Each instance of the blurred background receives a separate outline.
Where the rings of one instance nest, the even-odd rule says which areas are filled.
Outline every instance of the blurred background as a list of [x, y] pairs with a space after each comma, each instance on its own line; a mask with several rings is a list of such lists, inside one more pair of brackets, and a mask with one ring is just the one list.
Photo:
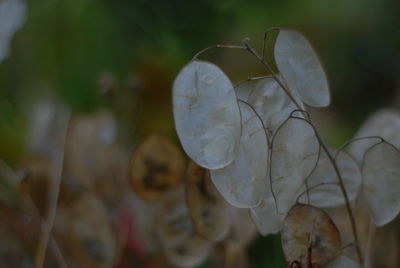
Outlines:
[[[329, 145], [336, 146], [350, 138], [369, 114], [382, 107], [400, 107], [400, 2], [396, 0], [265, 1], [221, 0], [217, 1], [149, 0], [0, 0], [0, 158], [19, 178], [24, 177], [33, 164], [33, 170], [48, 168], [44, 162], [52, 160], [52, 142], [58, 134], [49, 134], [56, 121], [67, 113], [71, 120], [66, 147], [67, 170], [77, 181], [65, 198], [73, 199], [84, 190], [97, 195], [96, 202], [89, 198], [89, 207], [98, 201], [105, 204], [104, 215], [113, 219], [114, 229], [117, 215], [127, 201], [117, 197], [123, 188], [129, 156], [144, 137], [155, 132], [162, 133], [178, 145], [178, 140], [174, 131], [171, 104], [171, 85], [178, 71], [200, 50], [214, 44], [239, 44], [247, 36], [255, 49], [260, 50], [265, 29], [275, 26], [293, 28], [305, 34], [318, 53], [330, 80], [332, 100], [331, 107], [312, 113], [316, 123]], [[235, 83], [247, 77], [263, 75], [263, 69], [251, 55], [238, 50], [218, 49], [205, 54], [200, 58], [217, 63]], [[257, 236], [247, 249], [250, 267], [284, 267], [279, 236]], [[26, 261], [13, 267], [31, 267], [38, 233], [33, 231], [28, 244], [23, 242]], [[129, 261], [120, 256], [120, 266], [112, 262], [103, 267], [164, 267], [140, 265], [141, 254], [137, 253]], [[45, 195], [45, 188], [36, 183], [28, 185], [26, 191], [40, 209], [40, 196]], [[115, 161], [110, 169], [100, 171], [97, 165], [111, 165], [108, 159], [87, 160], [93, 155], [109, 154]], [[94, 176], [93, 181], [109, 174], [108, 181], [103, 184], [94, 183], [87, 177]], [[18, 2], [19, 7], [7, 10], [4, 6], [6, 2]], [[70, 267], [98, 267], [87, 261], [86, 266], [77, 264]], [[205, 261], [202, 267], [216, 267], [212, 261]], [[272, 50], [267, 50], [267, 59], [273, 63]], [[109, 186], [114, 176], [120, 185]], [[17, 25], [10, 35], [7, 25]], [[93, 165], [91, 170], [81, 170], [83, 165]], [[10, 242], [24, 238], [10, 236]], [[68, 246], [61, 245], [61, 251], [68, 252]], [[89, 248], [95, 251], [97, 246], [89, 243]], [[100, 145], [92, 143], [96, 136]]]

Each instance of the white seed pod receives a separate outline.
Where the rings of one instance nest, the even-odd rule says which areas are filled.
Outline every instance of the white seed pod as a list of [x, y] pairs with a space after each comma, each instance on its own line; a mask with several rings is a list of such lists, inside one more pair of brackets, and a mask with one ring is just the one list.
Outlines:
[[242, 120], [242, 134], [236, 148], [233, 162], [221, 169], [211, 170], [210, 173], [213, 183], [228, 203], [236, 207], [243, 208], [248, 208], [256, 206], [264, 197], [266, 189], [267, 166], [268, 152], [268, 141], [261, 121], [252, 108], [247, 104], [243, 102], [239, 102]]
[[278, 214], [276, 209], [275, 200], [271, 198], [267, 200], [264, 200], [256, 207], [250, 209], [250, 215], [253, 222], [261, 235], [265, 236], [269, 234], [274, 234], [280, 232], [283, 227], [283, 222], [286, 214]]
[[[287, 95], [274, 78], [266, 78], [259, 81], [250, 95], [248, 99], [249, 104], [253, 106], [262, 119], [267, 132], [272, 136], [276, 130], [290, 115], [297, 107]], [[305, 109], [301, 100], [296, 91], [292, 91], [290, 92], [296, 101], [302, 107], [300, 108]], [[278, 78], [283, 81], [282, 77], [279, 74]]]
[[235, 92], [238, 100], [241, 100], [247, 102], [249, 98], [250, 94], [251, 95], [255, 88], [257, 83], [256, 81], [246, 81], [237, 86], [235, 86]]
[[[345, 202], [335, 170], [325, 151], [321, 151], [319, 160], [315, 169], [307, 180], [308, 194], [307, 198], [306, 188], [304, 186], [299, 200], [302, 203], [306, 203], [310, 202], [311, 205], [322, 208], [343, 205]], [[360, 191], [362, 182], [361, 170], [356, 162], [344, 151], [337, 152], [337, 154], [335, 162], [338, 168], [342, 178], [349, 200], [352, 201], [356, 199]], [[333, 151], [330, 152], [334, 155]]]
[[359, 263], [355, 261], [351, 258], [347, 256], [343, 255], [340, 255], [337, 257], [332, 261], [328, 264], [327, 263], [326, 268], [360, 268], [362, 267]]
[[[394, 109], [386, 108], [376, 112], [369, 117], [367, 119], [362, 125], [354, 136], [354, 138], [369, 137], [378, 136], [393, 144], [396, 148], [400, 148], [400, 113]], [[352, 142], [349, 146], [349, 152], [360, 165], [362, 163], [363, 157], [367, 149], [378, 142], [380, 142], [378, 138], [374, 139], [363, 139]]]
[[24, 23], [26, 18], [26, 4], [24, 0], [4, 0], [0, 2], [0, 62], [8, 56], [10, 52], [10, 45], [13, 35], [14, 37], [15, 32], [19, 30]]
[[400, 185], [400, 151], [390, 144], [386, 142], [382, 142], [372, 146], [365, 154], [362, 167], [363, 183], [363, 193], [373, 219], [374, 223], [378, 226], [384, 225], [394, 219], [400, 211], [400, 197], [399, 193]]
[[182, 69], [176, 78], [173, 87], [173, 110], [176, 129], [184, 150], [194, 162], [207, 169], [216, 169], [224, 167], [231, 163], [234, 157], [235, 145], [238, 142], [240, 134], [240, 114], [233, 85], [227, 76], [216, 66], [210, 63], [199, 61], [192, 61]]
[[318, 160], [320, 147], [313, 128], [307, 121], [299, 118], [288, 118], [276, 132], [272, 141], [272, 147], [270, 163], [270, 178], [272, 187], [272, 191], [277, 204], [279, 214], [287, 212], [295, 203], [298, 192], [307, 178], [314, 168]]
[[333, 222], [327, 214], [321, 210], [311, 206], [305, 205], [295, 205], [289, 212], [285, 219], [282, 234], [282, 245], [286, 261], [290, 265], [294, 263], [300, 264], [299, 267], [308, 267], [312, 264], [321, 267], [333, 259], [340, 250], [341, 242], [339, 231]]
[[319, 107], [324, 107], [329, 105], [330, 101], [330, 96], [329, 87], [326, 75], [317, 55], [311, 45], [307, 40], [300, 32], [293, 30], [285, 30], [281, 29], [277, 37], [274, 49], [275, 60], [278, 68], [281, 74], [285, 79], [289, 88], [298, 92], [304, 102], [310, 106]]

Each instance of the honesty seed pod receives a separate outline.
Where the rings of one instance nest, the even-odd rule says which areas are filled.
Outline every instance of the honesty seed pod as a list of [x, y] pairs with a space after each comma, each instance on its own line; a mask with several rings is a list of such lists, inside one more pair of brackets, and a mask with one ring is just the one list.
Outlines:
[[136, 149], [133, 154], [130, 161], [129, 178], [131, 185], [136, 194], [144, 200], [153, 201], [160, 198], [168, 189], [172, 188], [180, 183], [184, 176], [185, 166], [185, 162], [182, 154], [178, 147], [165, 137], [158, 134], [153, 134], [145, 139]]
[[235, 150], [240, 134], [240, 113], [236, 98], [235, 92], [232, 84], [228, 77], [215, 65], [207, 62], [194, 60], [185, 66], [180, 72], [174, 81], [173, 90], [173, 108], [176, 130], [185, 151], [191, 159], [204, 168], [213, 169], [223, 168], [233, 161]]
[[191, 162], [187, 168], [186, 177], [186, 197], [191, 218], [195, 229], [198, 234], [211, 241], [216, 242], [222, 240], [228, 235], [230, 228], [229, 208], [227, 204], [214, 186], [210, 178], [208, 170], [204, 169], [193, 162]]
[[339, 252], [341, 244], [341, 240], [338, 229], [328, 215], [321, 210], [311, 206], [305, 205], [295, 205], [288, 213], [285, 219], [282, 234], [282, 245], [284, 252], [286, 261], [292, 268], [295, 263], [302, 265], [297, 267], [314, 267], [314, 265], [321, 267], [333, 259]]

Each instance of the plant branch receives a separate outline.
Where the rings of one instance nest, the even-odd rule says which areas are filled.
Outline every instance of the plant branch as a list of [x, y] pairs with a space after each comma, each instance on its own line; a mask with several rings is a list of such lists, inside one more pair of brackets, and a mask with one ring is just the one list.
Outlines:
[[[345, 200], [346, 208], [349, 217], [354, 238], [355, 245], [358, 257], [363, 267], [363, 258], [361, 253], [356, 225], [349, 199], [344, 184], [343, 179], [341, 175], [337, 165], [329, 150], [325, 144], [322, 140], [314, 125], [310, 123], [313, 128], [317, 139], [320, 145], [327, 155], [329, 160], [334, 168], [336, 174], [338, 179], [339, 185]], [[243, 43], [247, 50], [259, 60], [259, 61], [274, 78], [283, 90], [299, 110], [302, 110], [299, 104], [290, 93], [288, 89], [280, 80], [274, 72], [268, 63], [261, 57], [258, 54], [247, 42], [247, 40], [244, 40]], [[307, 114], [304, 115], [308, 116]]]
[[57, 140], [57, 145], [55, 149], [54, 147], [51, 175], [52, 182], [49, 194], [48, 204], [48, 208], [46, 220], [42, 223], [36, 255], [35, 260], [35, 268], [42, 268], [44, 264], [47, 249], [55, 219], [57, 208], [58, 199], [62, 177], [64, 157], [64, 150], [65, 144], [69, 123], [70, 118], [70, 114], [69, 110], [63, 110], [62, 115], [60, 120], [60, 129], [59, 136]]
[[200, 55], [208, 51], [209, 50], [217, 48], [223, 48], [238, 49], [242, 49], [246, 50], [246, 48], [245, 46], [229, 45], [217, 44], [203, 49], [197, 53], [193, 56], [193, 60], [197, 60]]
[[256, 57], [265, 68], [272, 76], [276, 81], [282, 89], [287, 95], [295, 105], [298, 110], [303, 110], [302, 108], [289, 91], [289, 90], [281, 81], [278, 77], [276, 73], [272, 70], [271, 66], [261, 57], [258, 54], [247, 42], [247, 40], [244, 40], [243, 42], [244, 46], [250, 53]]

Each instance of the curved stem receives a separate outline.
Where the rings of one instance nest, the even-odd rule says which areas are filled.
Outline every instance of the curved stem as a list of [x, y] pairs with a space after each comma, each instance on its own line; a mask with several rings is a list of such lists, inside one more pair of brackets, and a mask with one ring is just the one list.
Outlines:
[[239, 49], [246, 49], [246, 47], [242, 46], [233, 45], [229, 45], [217, 44], [203, 49], [197, 53], [193, 56], [193, 60], [195, 60], [199, 58], [197, 57], [204, 53], [208, 51], [209, 50], [216, 48], [222, 48]]

